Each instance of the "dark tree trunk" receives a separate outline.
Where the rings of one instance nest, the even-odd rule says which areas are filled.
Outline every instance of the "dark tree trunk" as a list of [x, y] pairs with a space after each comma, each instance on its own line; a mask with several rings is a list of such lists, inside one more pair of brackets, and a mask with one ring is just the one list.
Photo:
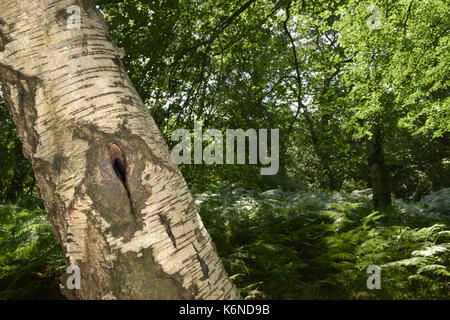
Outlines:
[[390, 205], [391, 205], [391, 191], [389, 177], [385, 164], [382, 143], [382, 138], [381, 129], [379, 124], [375, 124], [372, 129], [372, 136], [367, 145], [368, 163], [373, 193], [373, 205], [375, 209], [382, 209]]

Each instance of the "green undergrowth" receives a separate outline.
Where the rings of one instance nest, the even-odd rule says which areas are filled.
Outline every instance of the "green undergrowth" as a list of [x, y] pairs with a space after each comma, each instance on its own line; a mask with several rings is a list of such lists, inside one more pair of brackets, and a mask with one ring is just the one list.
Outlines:
[[62, 297], [59, 291], [59, 276], [65, 269], [64, 255], [52, 232], [50, 224], [44, 218], [46, 212], [41, 201], [33, 197], [26, 197], [13, 204], [6, 204], [0, 205], [0, 299], [61, 299]]
[[[246, 299], [449, 299], [450, 205], [450, 188], [425, 196], [420, 202], [410, 203], [395, 199], [392, 207], [382, 212], [372, 211], [369, 190], [355, 191], [351, 193], [332, 193], [302, 190], [294, 191], [272, 190], [261, 192], [222, 187], [210, 192], [194, 192], [196, 203], [205, 225], [213, 240], [228, 272]], [[51, 231], [51, 225], [44, 219], [45, 211], [41, 202], [33, 197], [26, 197], [13, 204], [0, 204], [0, 299], [62, 299], [58, 289], [59, 277], [65, 270], [63, 254]], [[381, 267], [381, 290], [367, 290], [367, 268], [372, 265]]]
[[[450, 249], [449, 212], [450, 188], [425, 197], [420, 203], [406, 203], [400, 200], [394, 200], [393, 206], [383, 212], [372, 211], [370, 203], [370, 190], [356, 191], [350, 194], [304, 191], [288, 192], [273, 190], [262, 193], [224, 187], [212, 192], [196, 194], [196, 202], [206, 227], [210, 233], [227, 270], [246, 299], [449, 299], [449, 257]], [[381, 289], [368, 290], [366, 282], [369, 276], [366, 272], [370, 264], [381, 267]]]

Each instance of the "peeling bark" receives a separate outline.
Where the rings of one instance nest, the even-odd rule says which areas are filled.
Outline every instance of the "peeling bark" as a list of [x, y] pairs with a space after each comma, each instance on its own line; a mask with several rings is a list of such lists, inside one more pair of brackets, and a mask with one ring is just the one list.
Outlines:
[[[228, 278], [209, 235], [203, 225], [184, 179], [171, 158], [168, 148], [154, 121], [128, 78], [121, 61], [123, 51], [111, 42], [105, 22], [90, 0], [1, 0], [0, 5], [0, 79], [4, 97], [17, 128], [25, 156], [30, 160], [34, 170], [40, 194], [45, 203], [55, 236], [65, 252], [67, 263], [79, 265], [81, 272], [81, 289], [71, 292], [66, 288], [62, 289], [68, 296], [79, 299], [236, 299], [240, 297], [236, 288]], [[67, 29], [66, 7], [77, 4], [81, 9], [81, 29]]]

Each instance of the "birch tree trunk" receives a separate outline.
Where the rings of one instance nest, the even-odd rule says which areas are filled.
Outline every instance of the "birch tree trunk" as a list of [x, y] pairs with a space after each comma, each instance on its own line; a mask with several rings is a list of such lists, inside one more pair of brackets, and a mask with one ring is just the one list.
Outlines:
[[[41, 196], [45, 203], [55, 236], [62, 245], [68, 264], [80, 266], [81, 274], [81, 289], [75, 291], [74, 297], [80, 299], [238, 299], [240, 294], [228, 277], [195, 207], [194, 201], [180, 172], [173, 162], [167, 146], [154, 121], [129, 80], [121, 62], [123, 52], [111, 42], [103, 17], [89, 0], [0, 0], [0, 76], [3, 95], [17, 128], [25, 156], [31, 161]], [[79, 6], [81, 15], [81, 28], [71, 28], [77, 21], [67, 7]]]

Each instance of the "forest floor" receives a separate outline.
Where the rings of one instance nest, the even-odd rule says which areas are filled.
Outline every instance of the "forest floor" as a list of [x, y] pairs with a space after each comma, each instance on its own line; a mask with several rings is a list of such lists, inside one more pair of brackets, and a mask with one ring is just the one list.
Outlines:
[[[450, 221], [450, 189], [444, 189], [426, 196], [419, 202], [407, 202], [394, 198], [393, 206], [382, 212], [373, 211], [371, 207], [370, 190], [358, 190], [351, 193], [336, 192], [332, 193], [307, 190], [285, 191], [280, 189], [261, 192], [239, 189], [224, 186], [208, 192], [194, 192], [194, 196], [205, 226], [213, 239], [219, 253], [228, 272], [246, 299], [449, 299]], [[27, 197], [14, 204], [0, 205], [0, 299], [62, 299], [58, 289], [59, 277], [65, 269], [63, 254], [51, 231], [51, 227], [44, 219], [45, 211], [41, 202], [37, 198]], [[367, 279], [371, 276], [366, 272], [369, 266], [381, 267], [381, 289], [367, 289]]]

